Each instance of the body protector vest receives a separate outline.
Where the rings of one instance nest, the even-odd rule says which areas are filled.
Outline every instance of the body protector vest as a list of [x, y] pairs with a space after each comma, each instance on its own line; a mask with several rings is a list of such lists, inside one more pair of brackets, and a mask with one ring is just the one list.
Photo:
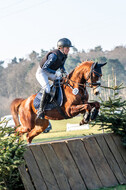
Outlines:
[[49, 68], [53, 70], [56, 70], [63, 66], [65, 61], [67, 57], [67, 55], [63, 54], [60, 50], [56, 49], [56, 50], [51, 51], [44, 56], [40, 63], [40, 67], [42, 68], [44, 64], [47, 60], [49, 55], [52, 53], [56, 54], [57, 56], [57, 58], [54, 64], [50, 65], [50, 67]]

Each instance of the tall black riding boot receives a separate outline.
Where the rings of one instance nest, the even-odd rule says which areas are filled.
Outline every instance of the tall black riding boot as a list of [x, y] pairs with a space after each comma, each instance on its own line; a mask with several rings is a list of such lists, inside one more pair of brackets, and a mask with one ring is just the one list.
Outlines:
[[47, 103], [48, 99], [48, 97], [45, 97], [49, 95], [44, 91], [41, 98], [40, 105], [40, 106], [37, 113], [37, 118], [44, 119], [44, 109]]

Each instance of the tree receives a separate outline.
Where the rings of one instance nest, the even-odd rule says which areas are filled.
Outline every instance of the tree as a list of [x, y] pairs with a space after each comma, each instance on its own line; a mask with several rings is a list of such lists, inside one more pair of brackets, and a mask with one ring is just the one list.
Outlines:
[[90, 49], [90, 52], [98, 52], [102, 51], [102, 47], [101, 46], [97, 46], [93, 49]]
[[0, 72], [5, 68], [2, 66], [4, 63], [4, 61], [0, 61]]
[[40, 55], [42, 59], [48, 52], [42, 49], [41, 50], [41, 54]]
[[123, 80], [125, 86], [125, 78], [126, 72], [123, 65], [122, 65], [118, 59], [108, 59], [106, 60], [107, 62], [106, 68], [105, 66], [102, 71], [103, 73], [103, 77], [101, 78], [105, 81], [109, 80], [108, 79], [108, 75], [111, 81], [111, 84], [112, 82], [116, 76], [116, 82], [118, 86], [121, 82], [122, 83]]
[[105, 57], [99, 57], [98, 60], [99, 63], [103, 63], [107, 62], [107, 58]]
[[74, 45], [73, 48], [73, 53], [75, 53], [75, 55], [78, 51], [78, 50]]
[[37, 52], [33, 51], [32, 51], [30, 55], [29, 53], [29, 57], [31, 60], [32, 61], [38, 60], [37, 59], [39, 55]]
[[82, 53], [85, 53], [85, 51], [86, 50], [82, 49]]
[[96, 119], [95, 124], [100, 125], [100, 129], [107, 129], [111, 132], [115, 132], [114, 133], [121, 136], [123, 144], [126, 146], [126, 100], [122, 101], [122, 99], [119, 95], [119, 91], [125, 87], [122, 87], [122, 84], [118, 86], [109, 87], [108, 89], [112, 90], [113, 94], [111, 97], [109, 97], [107, 101], [105, 101], [101, 98], [100, 97], [101, 103], [100, 113]]
[[18, 62], [17, 63], [17, 58], [15, 57], [13, 58], [11, 63], [13, 64], [17, 64]]
[[0, 189], [5, 190], [24, 190], [23, 185], [21, 181], [20, 175], [18, 169], [19, 166], [24, 162], [23, 155], [24, 151], [26, 150], [24, 142], [19, 139], [21, 138], [17, 135], [14, 135], [14, 128], [10, 127], [7, 127], [7, 121], [3, 120], [4, 121], [0, 122]]
[[0, 65], [1, 67], [3, 63], [4, 65], [4, 61], [0, 61]]
[[49, 50], [51, 51], [55, 50], [55, 47], [53, 47]]
[[67, 71], [69, 72], [73, 70], [78, 64], [79, 63], [81, 62], [79, 56], [77, 56], [74, 58], [70, 55], [69, 54], [67, 61], [66, 59], [66, 63], [65, 66]]
[[23, 62], [24, 60], [24, 58], [19, 58], [19, 62]]
[[95, 52], [102, 51], [102, 47], [100, 46], [96, 46], [94, 50]]

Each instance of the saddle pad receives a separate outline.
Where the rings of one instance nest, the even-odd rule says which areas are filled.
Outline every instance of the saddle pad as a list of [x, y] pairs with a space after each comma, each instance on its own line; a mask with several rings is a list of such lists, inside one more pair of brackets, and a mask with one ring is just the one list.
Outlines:
[[[60, 87], [56, 89], [56, 93], [54, 97], [54, 99], [55, 99], [57, 103], [55, 104], [53, 101], [53, 99], [51, 102], [47, 103], [46, 108], [45, 106], [45, 110], [51, 110], [57, 107], [57, 105], [60, 106], [62, 106], [63, 100], [63, 96], [61, 87]], [[40, 93], [39, 91], [35, 98], [33, 104], [35, 108], [36, 110], [37, 108], [37, 111], [40, 106], [40, 102], [42, 94], [41, 90]]]

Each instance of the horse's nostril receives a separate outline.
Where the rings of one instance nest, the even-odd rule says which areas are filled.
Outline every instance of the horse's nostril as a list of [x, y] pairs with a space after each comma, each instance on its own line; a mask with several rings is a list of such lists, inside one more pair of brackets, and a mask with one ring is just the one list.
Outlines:
[[101, 90], [99, 85], [98, 87], [94, 88], [94, 94], [96, 95], [100, 94]]
[[94, 90], [94, 95], [98, 95], [100, 92], [96, 90]]
[[99, 93], [100, 92], [96, 92], [95, 95], [98, 95]]

